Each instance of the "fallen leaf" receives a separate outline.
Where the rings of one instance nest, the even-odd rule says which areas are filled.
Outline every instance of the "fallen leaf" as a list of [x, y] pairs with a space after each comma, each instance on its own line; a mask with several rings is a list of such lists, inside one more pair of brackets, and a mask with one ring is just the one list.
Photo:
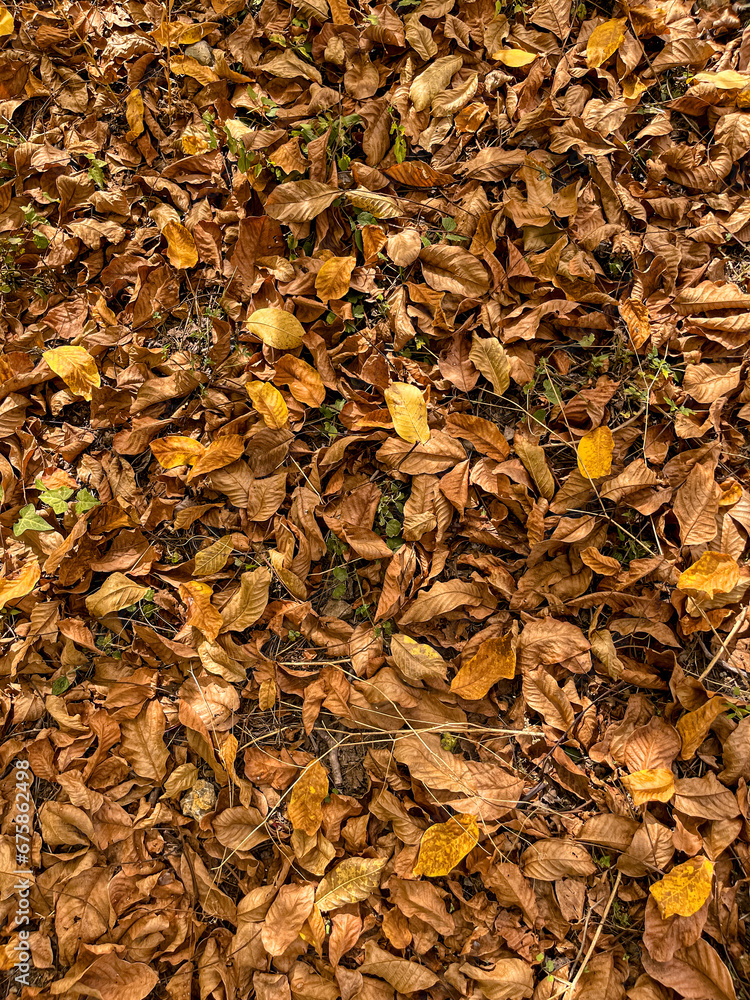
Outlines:
[[424, 396], [417, 386], [401, 383], [391, 383], [384, 393], [386, 403], [392, 419], [395, 431], [402, 439], [411, 444], [418, 442], [424, 443], [430, 439], [430, 432], [427, 419], [427, 410]]
[[309, 836], [314, 835], [320, 827], [322, 820], [322, 802], [328, 793], [329, 785], [327, 773], [320, 763], [316, 761], [307, 767], [294, 784], [290, 798], [287, 812], [295, 830], [301, 830]]
[[512, 679], [515, 675], [516, 664], [515, 641], [512, 632], [507, 632], [504, 636], [485, 640], [471, 659], [462, 666], [451, 682], [451, 692], [466, 700], [477, 700], [483, 698], [500, 679]]
[[650, 886], [649, 891], [656, 901], [663, 920], [676, 915], [688, 918], [699, 911], [712, 893], [714, 864], [704, 857], [694, 857], [675, 867], [664, 877]]
[[376, 890], [380, 882], [380, 875], [386, 864], [386, 859], [352, 857], [342, 861], [319, 883], [315, 896], [315, 903], [322, 912], [329, 912], [342, 906], [364, 900]]
[[473, 815], [457, 813], [444, 823], [433, 825], [426, 830], [421, 840], [418, 858], [413, 873], [415, 877], [422, 875], [436, 877], [448, 875], [477, 844], [479, 837], [479, 831], [476, 819]]
[[673, 772], [668, 768], [659, 767], [649, 769], [637, 770], [630, 774], [622, 777], [622, 783], [630, 794], [636, 806], [644, 805], [650, 801], [668, 802], [673, 797], [675, 789]]
[[248, 330], [259, 338], [267, 346], [283, 350], [294, 349], [302, 345], [305, 335], [305, 331], [302, 325], [293, 314], [282, 309], [274, 308], [264, 308], [255, 311], [249, 315], [246, 323]]
[[597, 68], [603, 65], [619, 48], [625, 37], [625, 28], [627, 24], [627, 18], [614, 18], [606, 21], [595, 28], [589, 37], [586, 50], [586, 63], [589, 68]]
[[713, 599], [715, 593], [729, 593], [738, 582], [740, 575], [740, 570], [738, 565], [732, 557], [723, 553], [710, 551], [704, 553], [694, 564], [680, 574], [677, 585], [680, 590], [706, 593], [708, 597]]
[[178, 269], [187, 269], [195, 267], [198, 261], [198, 254], [193, 237], [189, 230], [178, 222], [173, 220], [167, 223], [162, 230], [162, 234], [167, 242], [167, 256], [171, 265]]
[[101, 379], [95, 360], [86, 349], [78, 346], [64, 346], [43, 352], [42, 358], [53, 372], [61, 378], [71, 392], [82, 397], [85, 401], [92, 401], [91, 389], [101, 387]]
[[577, 456], [578, 468], [582, 475], [589, 479], [596, 479], [610, 474], [611, 470], [614, 441], [610, 428], [601, 425], [593, 431], [583, 436], [577, 445]]
[[333, 257], [327, 259], [316, 275], [315, 288], [318, 297], [324, 302], [334, 299], [342, 299], [349, 290], [352, 273], [357, 261], [354, 257]]

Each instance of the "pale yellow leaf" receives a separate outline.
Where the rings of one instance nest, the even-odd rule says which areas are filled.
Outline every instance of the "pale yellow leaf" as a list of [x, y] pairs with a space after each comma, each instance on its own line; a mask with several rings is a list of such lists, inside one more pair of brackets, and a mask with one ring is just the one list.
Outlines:
[[482, 339], [475, 333], [472, 338], [472, 345], [469, 355], [469, 359], [474, 366], [486, 379], [492, 383], [495, 394], [502, 396], [508, 388], [510, 377], [510, 362], [504, 348], [496, 338]]
[[255, 381], [246, 384], [246, 389], [255, 410], [259, 413], [267, 427], [277, 429], [284, 427], [288, 422], [289, 416], [287, 404], [278, 389], [269, 382]]
[[254, 311], [246, 321], [247, 328], [265, 344], [271, 347], [283, 350], [294, 349], [302, 345], [305, 335], [305, 331], [302, 325], [293, 314], [282, 309], [273, 307], [269, 307]]
[[492, 58], [497, 60], [507, 67], [514, 68], [518, 68], [528, 65], [536, 59], [536, 54], [519, 49], [502, 49], [492, 54]]
[[88, 611], [92, 616], [99, 618], [135, 604], [146, 595], [149, 589], [135, 583], [122, 573], [116, 572], [109, 576], [102, 587], [85, 599], [85, 604]]
[[211, 604], [212, 588], [207, 584], [195, 581], [189, 581], [179, 585], [180, 597], [187, 607], [188, 615], [186, 623], [196, 628], [211, 641], [216, 639], [223, 625], [222, 614]]
[[141, 90], [135, 89], [131, 91], [126, 99], [126, 118], [130, 131], [129, 138], [135, 138], [142, 134], [144, 130], [144, 104]]
[[394, 428], [399, 437], [410, 444], [427, 442], [431, 436], [428, 424], [426, 402], [420, 389], [415, 385], [393, 382], [384, 393], [386, 403], [393, 422]]
[[152, 442], [150, 447], [154, 455], [163, 468], [170, 469], [188, 465], [192, 467], [206, 451], [205, 447], [193, 438], [177, 435], [173, 435]]

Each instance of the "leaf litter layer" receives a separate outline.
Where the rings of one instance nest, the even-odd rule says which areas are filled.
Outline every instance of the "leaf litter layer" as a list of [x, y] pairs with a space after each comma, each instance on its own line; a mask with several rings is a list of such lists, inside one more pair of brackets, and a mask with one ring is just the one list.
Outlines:
[[[415, 0], [373, 5], [345, 0], [54, 3], [0, 8], [0, 201], [2, 576], [1, 963], [9, 992], [26, 998], [388, 1000], [405, 996], [481, 1000], [654, 1000], [747, 998], [747, 780], [750, 775], [748, 492], [750, 212], [745, 187], [750, 136], [750, 37], [744, 5]], [[17, 854], [16, 761], [28, 760], [34, 776], [31, 853]], [[33, 871], [29, 928], [16, 925], [18, 864]], [[27, 985], [13, 967], [24, 947], [31, 958]]]

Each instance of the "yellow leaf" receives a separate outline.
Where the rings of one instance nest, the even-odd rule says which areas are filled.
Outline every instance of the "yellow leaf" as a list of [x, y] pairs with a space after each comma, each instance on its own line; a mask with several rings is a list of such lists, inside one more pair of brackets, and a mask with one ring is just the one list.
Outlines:
[[254, 311], [247, 319], [247, 328], [254, 334], [266, 345], [277, 349], [288, 350], [294, 349], [302, 345], [305, 335], [305, 331], [302, 325], [293, 314], [282, 309], [271, 307]]
[[194, 561], [194, 571], [196, 575], [210, 575], [220, 572], [224, 567], [229, 556], [233, 549], [232, 535], [226, 534], [211, 544], [196, 553]]
[[153, 453], [157, 460], [164, 468], [169, 469], [188, 465], [192, 466], [206, 451], [205, 447], [193, 438], [177, 435], [173, 435], [152, 442], [150, 446]]
[[447, 88], [453, 76], [461, 67], [464, 59], [459, 55], [447, 55], [436, 59], [417, 75], [411, 85], [409, 93], [414, 109], [418, 112], [427, 109], [435, 96]]
[[324, 263], [316, 275], [315, 282], [316, 293], [323, 303], [333, 299], [341, 299], [349, 291], [352, 272], [356, 264], [356, 259], [350, 255], [345, 257], [332, 257]]
[[469, 359], [474, 366], [486, 379], [492, 383], [494, 391], [499, 395], [503, 395], [508, 388], [510, 375], [510, 364], [507, 354], [499, 341], [493, 338], [483, 339], [474, 334], [472, 340], [472, 345], [469, 355]]
[[91, 391], [93, 387], [100, 387], [101, 383], [100, 375], [93, 357], [81, 346], [64, 346], [43, 352], [42, 358], [53, 372], [61, 378], [71, 392], [87, 401], [92, 399]]
[[673, 868], [664, 878], [650, 886], [650, 891], [657, 903], [662, 918], [666, 920], [675, 915], [686, 917], [691, 916], [698, 912], [710, 896], [712, 885], [714, 866], [708, 859], [699, 856]]
[[479, 832], [476, 818], [472, 815], [458, 813], [444, 823], [433, 825], [426, 830], [422, 838], [417, 862], [413, 871], [414, 876], [424, 875], [431, 877], [446, 876], [475, 847], [479, 837]]
[[130, 131], [127, 138], [136, 138], [144, 132], [144, 104], [141, 91], [135, 88], [129, 94], [126, 100], [126, 117]]
[[255, 623], [260, 617], [267, 606], [271, 575], [269, 570], [264, 566], [250, 572], [242, 573], [240, 587], [222, 609], [223, 626], [222, 631], [242, 631]]
[[577, 450], [578, 468], [582, 475], [589, 479], [595, 479], [607, 475], [611, 472], [612, 456], [614, 445], [614, 440], [610, 429], [605, 426], [601, 426], [586, 434], [579, 442]]
[[466, 700], [478, 700], [484, 697], [496, 682], [502, 679], [511, 679], [515, 676], [516, 660], [513, 635], [510, 630], [506, 635], [485, 640], [480, 646], [476, 654], [462, 666], [451, 682], [450, 691]]
[[417, 386], [401, 383], [392, 383], [384, 394], [386, 403], [393, 422], [394, 428], [399, 437], [410, 444], [427, 442], [430, 437], [430, 432], [427, 419], [427, 410], [424, 396]]
[[198, 255], [194, 239], [188, 229], [176, 221], [170, 221], [163, 227], [162, 234], [167, 241], [167, 256], [171, 265], [177, 269], [186, 269], [194, 267], [198, 261]]
[[354, 857], [344, 860], [318, 884], [315, 901], [317, 906], [324, 913], [347, 904], [354, 903], [365, 899], [379, 886], [379, 877], [386, 863], [386, 859]]
[[713, 697], [697, 710], [685, 714], [676, 722], [676, 728], [682, 741], [680, 760], [687, 760], [691, 759], [706, 737], [711, 726], [718, 716], [727, 711], [731, 706], [723, 697]]
[[291, 794], [288, 809], [288, 816], [295, 830], [301, 830], [309, 836], [315, 835], [322, 822], [322, 801], [328, 795], [329, 785], [327, 773], [319, 761], [314, 761], [306, 769], [294, 785]]
[[723, 70], [717, 73], [709, 72], [702, 72], [695, 75], [694, 82], [704, 82], [713, 84], [716, 88], [725, 90], [738, 89], [743, 89], [750, 84], [750, 74], [742, 73], [729, 69], [731, 70]]
[[616, 18], [607, 21], [595, 28], [588, 40], [586, 52], [586, 59], [588, 68], [597, 68], [607, 61], [617, 50], [624, 40], [627, 18]]
[[212, 588], [207, 584], [194, 581], [190, 581], [180, 585], [179, 593], [188, 610], [187, 624], [196, 628], [212, 642], [216, 639], [223, 625], [223, 620], [219, 611], [211, 604]]
[[622, 81], [623, 96], [629, 100], [634, 100], [648, 89], [648, 85], [639, 78], [632, 74]]
[[206, 151], [210, 148], [210, 137], [205, 127], [192, 124], [186, 127], [180, 137], [183, 152], [189, 155], [199, 154]]
[[403, 214], [398, 202], [384, 195], [376, 194], [364, 189], [356, 189], [344, 192], [344, 197], [348, 204], [360, 211], [367, 211], [377, 219], [384, 219], [395, 218]]
[[233, 733], [229, 733], [218, 751], [218, 755], [221, 762], [227, 772], [234, 782], [239, 785], [241, 782], [236, 773], [235, 766], [235, 762], [239, 746], [237, 738]]
[[528, 65], [536, 59], [536, 54], [519, 49], [502, 49], [497, 52], [493, 53], [492, 58], [497, 60], [509, 68], [519, 68]]
[[259, 711], [263, 712], [270, 711], [276, 703], [276, 681], [269, 678], [261, 682], [259, 686], [258, 702], [259, 704]]
[[41, 571], [38, 561], [29, 551], [29, 558], [24, 561], [19, 571], [15, 572], [12, 576], [0, 578], [0, 610], [8, 603], [23, 597], [32, 592], [41, 576]]
[[2, 4], [0, 4], [0, 37], [11, 35], [14, 31], [14, 20], [12, 15], [6, 7]]
[[710, 551], [705, 553], [690, 567], [681, 574], [677, 583], [678, 589], [685, 591], [697, 591], [707, 594], [709, 598], [713, 599], [715, 593], [728, 593], [736, 586], [740, 576], [740, 569], [736, 561], [728, 554]]
[[93, 616], [99, 618], [111, 613], [115, 613], [140, 601], [148, 593], [148, 588], [136, 584], [123, 574], [116, 571], [109, 576], [100, 590], [88, 596], [85, 600], [87, 611]]
[[673, 773], [670, 769], [662, 767], [639, 770], [622, 778], [622, 782], [638, 807], [650, 801], [668, 802], [674, 794], [675, 790]]
[[284, 427], [288, 422], [289, 417], [287, 404], [278, 389], [269, 382], [253, 381], [245, 386], [254, 408], [261, 416], [266, 426], [275, 429]]

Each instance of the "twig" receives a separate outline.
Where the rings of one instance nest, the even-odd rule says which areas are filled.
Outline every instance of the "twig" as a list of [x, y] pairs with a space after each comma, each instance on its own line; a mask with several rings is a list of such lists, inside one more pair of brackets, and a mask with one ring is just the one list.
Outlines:
[[595, 932], [591, 943], [574, 978], [566, 990], [564, 996], [565, 1000], [572, 1000], [575, 989], [592, 955], [600, 936], [621, 881], [621, 872], [618, 871], [614, 886], [602, 915], [602, 919]]
[[721, 657], [729, 643], [739, 630], [744, 622], [748, 612], [748, 607], [746, 606], [740, 612], [732, 628], [718, 650], [705, 669], [699, 676], [698, 680], [702, 682], [712, 669]]

